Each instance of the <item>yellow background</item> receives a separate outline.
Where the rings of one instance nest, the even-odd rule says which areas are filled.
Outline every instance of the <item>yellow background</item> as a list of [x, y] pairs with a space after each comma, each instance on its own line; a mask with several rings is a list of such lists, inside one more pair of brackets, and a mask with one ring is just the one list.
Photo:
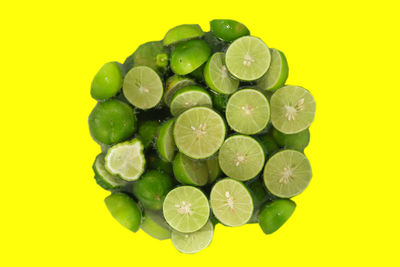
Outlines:
[[[399, 7], [393, 1], [184, 1], [114, 1], [10, 1], [2, 3], [0, 8], [1, 36], [1, 83], [0, 100], [1, 124], [0, 262], [1, 266], [210, 266], [364, 266], [399, 266], [399, 143], [400, 90], [399, 85]], [[311, 91], [317, 101], [317, 115], [311, 130], [311, 142], [306, 152], [312, 164], [314, 174], [311, 184], [303, 194], [295, 198], [297, 210], [285, 226], [271, 236], [264, 235], [258, 225], [230, 228], [218, 225], [211, 247], [195, 255], [183, 255], [175, 250], [169, 240], [161, 242], [151, 238], [141, 231], [134, 234], [118, 225], [106, 210], [103, 200], [108, 194], [95, 184], [90, 164], [100, 149], [90, 138], [86, 119], [96, 102], [89, 95], [91, 79], [104, 62], [117, 60], [121, 62], [143, 42], [162, 39], [169, 28], [182, 23], [198, 23], [208, 32], [208, 21], [215, 18], [231, 18], [241, 21], [249, 27], [253, 35], [261, 37], [269, 46], [282, 50], [287, 56], [290, 68], [288, 83], [303, 86]]]

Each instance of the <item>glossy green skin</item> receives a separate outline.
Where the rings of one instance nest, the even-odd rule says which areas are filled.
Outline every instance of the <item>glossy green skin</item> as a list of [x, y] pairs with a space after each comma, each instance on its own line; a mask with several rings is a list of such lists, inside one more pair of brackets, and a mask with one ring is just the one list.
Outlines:
[[205, 41], [196, 39], [183, 42], [178, 44], [172, 53], [171, 58], [171, 62], [170, 62], [173, 72], [179, 75], [184, 75], [188, 74], [192, 72], [198, 68], [207, 61], [211, 54], [211, 49]]
[[168, 175], [162, 172], [154, 170], [150, 170], [143, 175], [133, 186], [133, 193], [142, 204], [146, 208], [153, 210], [161, 210], [163, 202], [167, 193], [171, 190], [173, 186], [173, 182], [172, 178]]
[[134, 232], [138, 232], [142, 219], [142, 213], [137, 203], [125, 193], [118, 192], [112, 194], [105, 199], [106, 206], [111, 214], [121, 225]]
[[280, 146], [283, 148], [288, 149], [293, 149], [298, 151], [303, 152], [309, 143], [310, 138], [310, 134], [309, 129], [307, 129], [298, 133], [294, 134], [285, 134], [280, 132], [274, 128], [272, 131], [272, 135], [274, 139], [278, 144]]
[[195, 24], [183, 24], [185, 25], [180, 25], [173, 28], [169, 30], [164, 38], [163, 43], [163, 44], [167, 46], [168, 45], [175, 44], [182, 41], [187, 40], [194, 38], [198, 38], [202, 36], [203, 36], [204, 33], [199, 25]]
[[279, 199], [273, 201], [266, 204], [262, 210], [259, 216], [259, 224], [261, 228], [265, 234], [271, 234], [280, 228], [291, 216], [296, 208], [296, 203], [289, 199]]
[[146, 163], [148, 163], [148, 168], [160, 171], [172, 176], [173, 174], [172, 164], [169, 162], [163, 159], [159, 156], [158, 157], [157, 152], [153, 152], [148, 155]]
[[111, 99], [104, 102], [99, 102], [92, 111], [89, 117], [89, 127], [92, 137], [99, 142], [108, 145], [121, 142], [132, 136], [136, 130], [137, 120], [133, 110], [129, 105], [118, 100]]
[[269, 134], [266, 134], [258, 136], [258, 139], [262, 145], [264, 149], [266, 155], [270, 156], [279, 150], [279, 147], [274, 138]]
[[159, 123], [156, 121], [146, 121], [139, 125], [138, 134], [141, 141], [145, 149], [149, 147], [152, 143], [157, 135], [159, 127]]
[[98, 71], [93, 80], [91, 86], [91, 95], [94, 99], [99, 100], [104, 100], [114, 96], [119, 92], [122, 86], [123, 78], [123, 74], [119, 65], [115, 62], [109, 62], [102, 66], [102, 68]]
[[210, 28], [212, 33], [217, 37], [225, 41], [229, 42], [233, 41], [238, 38], [243, 36], [250, 35], [250, 32], [247, 27], [239, 22], [232, 20], [222, 20], [218, 19], [216, 20], [212, 20], [210, 23]]

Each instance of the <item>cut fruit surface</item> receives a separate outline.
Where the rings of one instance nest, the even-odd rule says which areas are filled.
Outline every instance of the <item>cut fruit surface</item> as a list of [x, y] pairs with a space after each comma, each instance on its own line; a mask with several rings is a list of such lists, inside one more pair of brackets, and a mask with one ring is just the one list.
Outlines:
[[181, 153], [178, 153], [174, 160], [173, 167], [175, 177], [180, 183], [185, 184], [191, 185], [202, 186], [206, 184], [208, 180], [208, 173], [207, 162], [199, 160], [194, 160], [188, 157]]
[[179, 42], [195, 38], [199, 38], [204, 35], [204, 33], [201, 28], [198, 24], [183, 24], [185, 25], [180, 25], [173, 28], [168, 31], [164, 38], [163, 42], [165, 46], [178, 43]]
[[299, 194], [305, 190], [311, 180], [312, 174], [310, 163], [304, 154], [294, 150], [283, 150], [273, 155], [267, 162], [264, 171], [264, 182], [268, 190], [273, 194], [282, 198], [290, 198]]
[[196, 83], [194, 80], [189, 78], [176, 75], [174, 75], [167, 79], [164, 97], [164, 101], [167, 106], [169, 106], [172, 99], [175, 93], [182, 88], [191, 85], [195, 85]]
[[225, 179], [218, 181], [213, 187], [210, 194], [210, 200], [211, 206], [213, 213], [218, 220], [222, 223], [229, 226], [239, 226], [247, 223], [250, 219], [253, 213], [253, 202], [252, 197], [250, 193], [246, 187], [240, 182], [229, 178], [225, 178]]
[[105, 157], [105, 167], [111, 174], [116, 175], [127, 181], [134, 181], [138, 179], [144, 171], [145, 167], [145, 160], [143, 152], [143, 146], [139, 139], [135, 138], [130, 141], [128, 141], [115, 145], [109, 149]]
[[211, 222], [209, 220], [201, 229], [195, 232], [191, 233], [181, 233], [177, 231], [173, 231], [171, 235], [171, 239], [173, 244], [177, 250], [181, 252], [186, 254], [190, 254], [198, 252], [209, 246], [212, 240], [213, 236], [214, 228]]
[[292, 134], [300, 132], [308, 128], [314, 120], [316, 105], [314, 99], [308, 90], [298, 86], [292, 86], [288, 85], [278, 89], [271, 97], [271, 120], [274, 127], [279, 131], [286, 134]]
[[218, 154], [219, 164], [222, 170], [227, 176], [243, 181], [249, 180], [255, 177], [263, 168], [265, 157], [264, 151], [262, 147], [254, 138], [243, 135], [235, 135], [226, 139]]
[[266, 44], [260, 39], [256, 37], [249, 36], [245, 36], [238, 39], [233, 42], [228, 48], [226, 52], [225, 59], [226, 65], [230, 73], [235, 77], [241, 80], [246, 81], [251, 81], [256, 80], [262, 77], [267, 71], [270, 65], [271, 57], [270, 51]]
[[285, 55], [280, 51], [276, 49], [271, 48], [271, 63], [269, 68], [265, 75], [257, 81], [257, 87], [263, 90], [269, 91], [273, 92], [284, 85], [288, 77], [288, 64]]
[[207, 198], [201, 190], [191, 186], [180, 186], [170, 191], [165, 198], [163, 205], [163, 213], [166, 220], [171, 227], [177, 231], [184, 233], [189, 233], [194, 232], [202, 228], [207, 222], [210, 216], [210, 206]]
[[163, 240], [168, 239], [171, 237], [171, 230], [169, 226], [163, 217], [162, 213], [146, 209], [144, 212], [144, 218], [142, 223], [140, 227], [145, 232], [151, 236], [159, 240]]
[[212, 100], [210, 94], [206, 90], [199, 86], [191, 85], [193, 86], [188, 86], [183, 88], [176, 92], [171, 101], [170, 106], [170, 111], [173, 116], [176, 116], [188, 109], [195, 106], [201, 106], [212, 107]]
[[226, 118], [229, 126], [234, 130], [239, 133], [251, 135], [261, 132], [267, 126], [270, 119], [270, 106], [268, 100], [260, 91], [252, 89], [244, 89], [238, 91], [231, 96], [228, 101], [226, 108]]
[[156, 143], [157, 149], [161, 157], [167, 161], [172, 162], [174, 158], [177, 149], [176, 148], [175, 142], [173, 136], [173, 129], [174, 119], [170, 119], [161, 126], [160, 129], [157, 139]]
[[117, 176], [110, 174], [105, 168], [105, 153], [102, 153], [97, 156], [93, 165], [93, 169], [95, 173], [95, 179], [98, 185], [102, 187], [107, 190], [120, 188], [126, 185], [128, 183]]
[[226, 129], [225, 124], [220, 115], [211, 109], [206, 107], [194, 107], [185, 111], [176, 119], [174, 129], [174, 136], [175, 142], [179, 150], [186, 155], [194, 159], [201, 159], [209, 157], [218, 151], [218, 150], [224, 141]]
[[143, 109], [149, 109], [155, 107], [160, 101], [163, 95], [163, 85], [160, 77], [154, 70], [149, 67], [145, 66], [137, 66], [139, 67], [134, 67], [129, 71], [125, 77], [123, 85], [123, 91], [124, 95], [129, 102], [136, 107]]

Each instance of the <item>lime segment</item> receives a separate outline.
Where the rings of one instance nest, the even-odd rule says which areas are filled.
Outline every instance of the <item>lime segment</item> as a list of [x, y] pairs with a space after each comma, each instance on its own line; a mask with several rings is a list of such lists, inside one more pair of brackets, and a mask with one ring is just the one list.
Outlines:
[[211, 109], [204, 107], [194, 107], [184, 112], [175, 120], [174, 133], [175, 142], [179, 150], [186, 155], [194, 159], [200, 159], [209, 157], [218, 151], [224, 140], [226, 131], [225, 124], [220, 115]]
[[177, 250], [181, 252], [186, 254], [190, 254], [198, 252], [209, 246], [212, 240], [213, 236], [214, 228], [211, 222], [209, 220], [201, 229], [195, 232], [191, 233], [181, 233], [177, 231], [173, 231], [171, 235], [171, 239], [173, 244]]
[[163, 204], [163, 213], [166, 220], [171, 227], [180, 232], [185, 233], [189, 233], [194, 232], [202, 228], [208, 220], [210, 215], [210, 208], [207, 197], [205, 196], [203, 192], [196, 188], [191, 186], [181, 186], [170, 191], [166, 197]]
[[123, 75], [121, 69], [118, 64], [119, 63], [113, 62], [109, 62], [104, 65], [98, 72], [95, 76], [92, 82], [91, 89], [91, 95], [94, 99], [99, 100], [103, 100], [111, 97], [115, 95], [120, 91], [122, 84], [123, 79]]
[[202, 186], [206, 184], [208, 180], [208, 170], [207, 165], [205, 161], [193, 160], [181, 153], [178, 153], [174, 160], [173, 167], [175, 177], [180, 183], [199, 186]]
[[221, 148], [218, 155], [219, 160], [219, 164], [223, 172], [228, 176], [235, 179], [243, 181], [249, 180], [255, 177], [262, 169], [264, 164], [265, 158], [264, 151], [261, 145], [253, 138], [248, 136], [240, 135], [234, 135], [234, 136], [227, 138]]
[[265, 234], [271, 234], [280, 228], [291, 216], [296, 208], [296, 203], [289, 199], [279, 199], [268, 203], [265, 206], [262, 210], [259, 216], [259, 222], [260, 226]]
[[238, 89], [239, 85], [239, 80], [232, 77], [227, 69], [225, 64], [224, 53], [218, 52], [211, 56], [204, 68], [204, 77], [207, 84], [210, 88], [219, 93], [224, 94], [230, 94], [234, 92]]
[[161, 212], [158, 212], [146, 209], [144, 213], [144, 217], [143, 221], [141, 225], [141, 229], [148, 234], [153, 237], [159, 240], [163, 240], [168, 239], [171, 237], [171, 231]]
[[175, 142], [173, 136], [173, 131], [174, 119], [170, 119], [161, 126], [157, 139], [156, 143], [157, 149], [160, 154], [161, 157], [167, 161], [172, 162], [174, 158], [176, 151], [176, 147]]
[[277, 153], [270, 158], [267, 162], [264, 171], [264, 182], [268, 190], [275, 195], [282, 198], [290, 198], [299, 194], [307, 187], [311, 179], [312, 175], [311, 167], [309, 162], [305, 155], [295, 150], [284, 150]]
[[161, 80], [157, 73], [152, 69], [146, 66], [139, 66], [133, 68], [129, 71], [125, 77], [123, 87], [123, 92], [128, 101], [133, 105], [141, 109], [149, 109], [155, 107], [160, 101], [163, 95], [163, 85]]
[[207, 91], [201, 87], [192, 85], [193, 86], [188, 86], [181, 89], [175, 94], [170, 104], [170, 111], [173, 116], [176, 116], [188, 109], [195, 106], [201, 106], [212, 107], [212, 101], [211, 97]]
[[183, 24], [185, 25], [180, 25], [173, 28], [169, 30], [164, 38], [163, 42], [165, 46], [178, 43], [179, 42], [190, 39], [202, 37], [204, 33], [199, 25], [195, 24]]
[[93, 169], [95, 173], [95, 179], [98, 185], [107, 190], [119, 188], [124, 186], [128, 183], [127, 182], [119, 178], [118, 176], [110, 174], [105, 168], [105, 154], [103, 153], [97, 156], [93, 165]]
[[314, 119], [316, 107], [314, 99], [308, 90], [297, 86], [284, 86], [277, 90], [271, 97], [271, 120], [274, 127], [281, 132], [287, 134], [292, 134], [300, 132], [304, 130], [310, 126]]
[[249, 36], [245, 36], [238, 39], [233, 42], [227, 49], [225, 59], [227, 68], [232, 75], [237, 78], [241, 80], [247, 81], [251, 81], [256, 80], [262, 77], [267, 71], [270, 65], [271, 57], [270, 51], [266, 44], [260, 39], [256, 37]]
[[260, 132], [267, 126], [270, 119], [270, 106], [267, 98], [259, 91], [252, 89], [245, 89], [237, 92], [232, 95], [229, 99], [226, 108], [226, 115], [227, 121], [230, 127], [237, 132], [250, 135], [255, 134]]
[[288, 77], [288, 64], [285, 55], [280, 51], [276, 49], [271, 49], [271, 63], [269, 69], [263, 77], [257, 81], [257, 85], [260, 89], [268, 91], [274, 91], [284, 85]]
[[143, 146], [139, 139], [135, 138], [135, 139], [115, 145], [109, 149], [106, 155], [105, 160], [105, 168], [112, 174], [120, 176], [123, 179], [127, 181], [133, 181], [138, 180], [145, 168], [145, 159], [143, 153]]
[[248, 190], [241, 182], [228, 178], [226, 178], [217, 182], [212, 189], [210, 195], [210, 201], [213, 213], [220, 222], [226, 225], [231, 226], [239, 226], [244, 224], [248, 222], [252, 215], [253, 211], [253, 201], [251, 196]]

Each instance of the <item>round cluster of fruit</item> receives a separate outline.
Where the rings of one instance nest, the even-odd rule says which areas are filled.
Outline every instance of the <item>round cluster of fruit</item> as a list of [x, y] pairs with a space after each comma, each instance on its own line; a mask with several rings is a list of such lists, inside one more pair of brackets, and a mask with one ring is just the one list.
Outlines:
[[258, 223], [266, 234], [272, 233], [284, 224], [297, 206], [290, 198], [299, 194], [307, 187], [311, 178], [311, 166], [303, 152], [309, 141], [310, 136], [308, 128], [314, 120], [315, 102], [310, 92], [299, 86], [284, 85], [289, 74], [287, 60], [281, 51], [270, 48], [259, 38], [250, 35], [248, 28], [234, 20], [212, 20], [210, 32], [204, 33], [199, 25], [181, 25], [169, 30], [163, 40], [143, 44], [122, 64], [111, 62], [104, 65], [94, 77], [91, 88], [91, 94], [98, 102], [89, 117], [89, 126], [92, 137], [101, 145], [102, 153], [97, 156], [93, 165], [96, 180], [99, 185], [113, 193], [105, 199], [106, 206], [114, 218], [125, 227], [135, 232], [140, 228], [150, 235], [161, 240], [171, 238], [173, 244], [180, 252], [193, 253], [202, 250], [210, 244], [216, 223], [228, 226], [238, 226], [248, 223]]

